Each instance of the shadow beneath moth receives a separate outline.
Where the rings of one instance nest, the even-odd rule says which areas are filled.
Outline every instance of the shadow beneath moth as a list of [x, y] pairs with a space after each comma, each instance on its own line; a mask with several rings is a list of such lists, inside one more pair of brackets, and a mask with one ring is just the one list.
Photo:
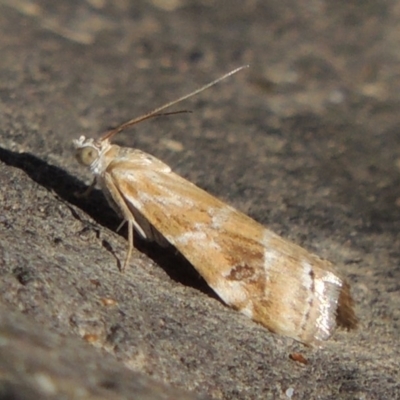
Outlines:
[[153, 241], [164, 247], [171, 244], [188, 260], [223, 301], [273, 332], [290, 337], [307, 345], [319, 345], [330, 337], [338, 325], [347, 329], [356, 328], [357, 322], [348, 284], [335, 273], [331, 263], [282, 238], [252, 219], [173, 172], [170, 167], [154, 157], [137, 149], [126, 148], [111, 144], [110, 139], [123, 130], [144, 120], [162, 115], [161, 111], [206, 89], [246, 67], [242, 66], [191, 93], [158, 108], [138, 118], [133, 119], [108, 132], [98, 140], [82, 137], [74, 141], [78, 161], [89, 168], [95, 177], [90, 189], [97, 183], [111, 206], [122, 218], [128, 225], [128, 249], [123, 268], [127, 268], [133, 248], [133, 229], [146, 240]]

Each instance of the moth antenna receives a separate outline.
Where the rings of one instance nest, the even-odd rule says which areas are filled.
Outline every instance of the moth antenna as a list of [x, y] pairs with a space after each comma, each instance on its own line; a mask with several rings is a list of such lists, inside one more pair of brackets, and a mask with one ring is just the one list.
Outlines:
[[147, 114], [143, 116], [127, 122], [119, 126], [108, 131], [107, 134], [100, 139], [102, 141], [111, 137], [115, 135], [128, 127], [144, 120], [157, 117], [174, 115], [179, 114], [188, 113], [192, 113], [192, 111], [190, 110], [180, 110], [171, 112], [163, 113], [159, 113], [148, 115]]
[[229, 72], [209, 83], [188, 94], [185, 95], [173, 101], [167, 103], [139, 117], [130, 120], [107, 132], [99, 141], [103, 141], [111, 138], [125, 129], [145, 120], [163, 115], [168, 115], [175, 114], [188, 111], [182, 111], [167, 113], [161, 113], [159, 112], [191, 97], [196, 95], [205, 90], [213, 86], [223, 80], [245, 68], [249, 68], [249, 65], [244, 65]]

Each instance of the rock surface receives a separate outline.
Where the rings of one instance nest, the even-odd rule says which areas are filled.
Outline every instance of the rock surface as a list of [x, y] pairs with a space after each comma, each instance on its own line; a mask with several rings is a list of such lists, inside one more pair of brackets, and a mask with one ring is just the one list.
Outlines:
[[[396, 1], [345, 2], [246, 0], [58, 1], [0, 0], [0, 195], [2, 210], [0, 217], [0, 398], [63, 398], [156, 399], [208, 397], [218, 399], [392, 399], [400, 397], [400, 285], [400, 107], [399, 29], [400, 7]], [[221, 303], [192, 269], [176, 255], [138, 240], [129, 271], [122, 275], [117, 269], [126, 252], [125, 232], [116, 233], [119, 221], [98, 190], [85, 199], [74, 196], [91, 182], [89, 174], [76, 163], [70, 141], [82, 135], [96, 137], [109, 128], [190, 91], [237, 66], [249, 63], [252, 67], [179, 106], [194, 113], [152, 120], [119, 135], [115, 142], [149, 152], [169, 164], [176, 172], [255, 218], [279, 234], [334, 262], [351, 284], [361, 327], [355, 332], [339, 332], [321, 349], [307, 348], [286, 338], [276, 336]], [[294, 362], [289, 356], [299, 352], [309, 363]]]

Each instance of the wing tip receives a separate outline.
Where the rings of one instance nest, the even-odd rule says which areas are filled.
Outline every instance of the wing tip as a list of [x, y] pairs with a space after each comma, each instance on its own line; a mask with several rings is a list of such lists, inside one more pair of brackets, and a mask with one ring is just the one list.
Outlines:
[[358, 320], [355, 313], [354, 308], [354, 301], [351, 295], [350, 290], [350, 285], [345, 281], [343, 281], [343, 285], [339, 294], [337, 310], [336, 311], [336, 322], [337, 326], [347, 330], [352, 330], [357, 328], [358, 324]]

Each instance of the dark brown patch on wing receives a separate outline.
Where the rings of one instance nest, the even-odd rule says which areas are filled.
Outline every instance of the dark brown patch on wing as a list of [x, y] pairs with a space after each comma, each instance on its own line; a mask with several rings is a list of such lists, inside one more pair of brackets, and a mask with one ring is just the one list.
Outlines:
[[261, 245], [255, 241], [254, 237], [249, 237], [245, 234], [241, 234], [229, 231], [222, 235], [216, 234], [215, 240], [221, 248], [228, 250], [225, 255], [230, 265], [240, 265], [245, 260], [247, 264], [253, 267], [260, 267], [263, 261], [263, 249]]
[[228, 280], [239, 281], [249, 280], [254, 279], [255, 271], [255, 269], [251, 266], [247, 264], [243, 263], [244, 264], [239, 264], [233, 267], [232, 268], [228, 276], [227, 277]]

